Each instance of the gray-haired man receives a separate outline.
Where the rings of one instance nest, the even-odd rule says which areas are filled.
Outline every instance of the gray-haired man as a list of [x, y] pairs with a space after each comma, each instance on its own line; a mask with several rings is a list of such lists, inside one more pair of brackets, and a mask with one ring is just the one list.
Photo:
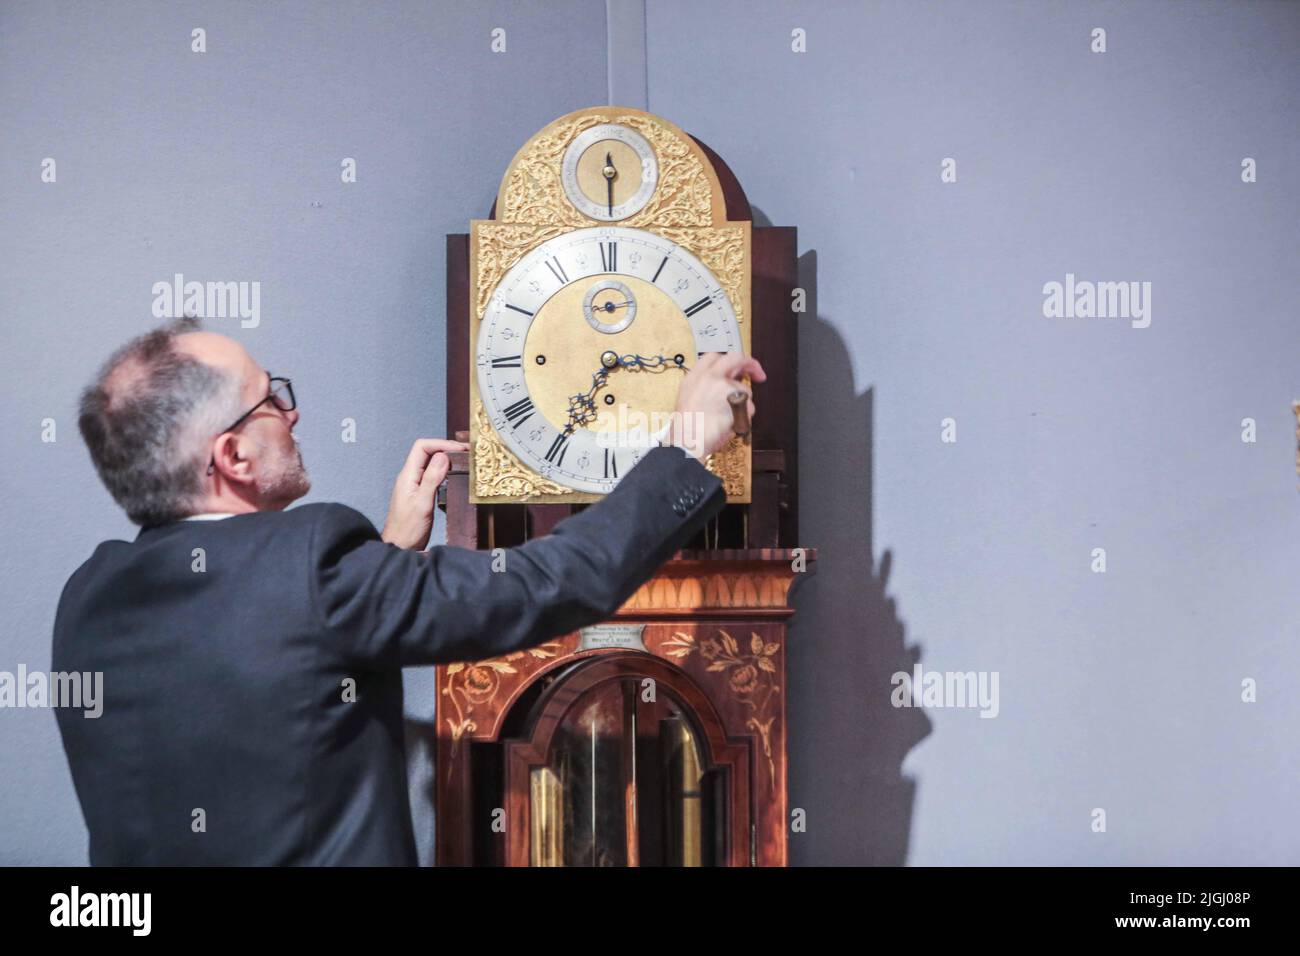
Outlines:
[[64, 588], [54, 629], [54, 670], [103, 672], [103, 714], [93, 721], [60, 709], [57, 718], [89, 833], [92, 864], [413, 864], [416, 858], [409, 811], [403, 740], [401, 667], [504, 655], [608, 617], [726, 502], [720, 481], [699, 463], [731, 435], [729, 392], [766, 377], [756, 360], [739, 354], [703, 356], [682, 381], [677, 410], [696, 427], [669, 430], [666, 447], [650, 448], [610, 495], [540, 538], [507, 552], [504, 572], [494, 574], [488, 553], [440, 546], [421, 554], [431, 533], [435, 493], [461, 443], [419, 438], [396, 481], [382, 535], [360, 513], [337, 503], [286, 508], [311, 487], [292, 432], [300, 417], [291, 383], [266, 372], [237, 342], [182, 321], [137, 338], [115, 353], [83, 396], [80, 426], [101, 480], [141, 530], [135, 540], [103, 542]]

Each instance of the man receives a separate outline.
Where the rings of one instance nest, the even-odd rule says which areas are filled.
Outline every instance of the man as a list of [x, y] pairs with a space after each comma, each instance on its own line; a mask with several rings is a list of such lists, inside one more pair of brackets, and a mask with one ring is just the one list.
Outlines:
[[105, 541], [66, 583], [54, 625], [53, 670], [103, 673], [103, 714], [93, 721], [66, 709], [56, 715], [90, 838], [91, 864], [415, 864], [416, 855], [409, 809], [403, 731], [402, 667], [491, 657], [528, 647], [607, 618], [726, 502], [720, 481], [700, 464], [731, 435], [730, 391], [766, 377], [757, 360], [741, 355], [705, 354], [683, 379], [667, 446], [650, 448], [614, 491], [546, 536], [505, 552], [505, 569], [494, 573], [492, 554], [443, 546], [422, 554], [432, 531], [435, 492], [449, 471], [448, 453], [468, 446], [444, 440], [418, 439], [397, 480], [382, 535], [360, 513], [338, 503], [285, 508], [310, 489], [292, 431], [300, 417], [290, 382], [267, 374], [237, 342], [183, 321], [138, 337], [112, 356], [82, 397], [80, 427], [100, 478], [140, 531], [134, 542]]

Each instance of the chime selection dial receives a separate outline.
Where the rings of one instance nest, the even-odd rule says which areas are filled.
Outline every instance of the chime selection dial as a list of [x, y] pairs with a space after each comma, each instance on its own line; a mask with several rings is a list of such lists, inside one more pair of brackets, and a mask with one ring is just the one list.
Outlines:
[[592, 219], [609, 222], [625, 219], [639, 212], [649, 201], [658, 183], [658, 164], [653, 148], [641, 134], [626, 126], [615, 124], [601, 124], [585, 130], [574, 138], [565, 152], [561, 167], [561, 180], [566, 197], [582, 214]]

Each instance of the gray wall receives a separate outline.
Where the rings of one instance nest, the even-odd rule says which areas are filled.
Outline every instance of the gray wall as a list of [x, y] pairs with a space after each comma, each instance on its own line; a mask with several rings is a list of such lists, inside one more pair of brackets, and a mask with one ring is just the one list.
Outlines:
[[[1291, 167], [1300, 150], [1300, 5], [1273, 3], [966, 3], [808, 4], [663, 1], [647, 4], [649, 107], [701, 136], [730, 163], [752, 200], [775, 223], [799, 226], [806, 281], [818, 294], [800, 334], [802, 537], [822, 554], [819, 576], [806, 584], [791, 654], [792, 802], [808, 810], [808, 832], [792, 842], [796, 862], [1171, 864], [1300, 863], [1296, 570], [1300, 567], [1300, 512], [1290, 400], [1300, 396], [1300, 264], [1295, 241], [1300, 185]], [[969, 710], [897, 710], [888, 706], [889, 675], [917, 655], [926, 669], [1000, 672], [1001, 714], [993, 720]], [[1070, 272], [1082, 279], [1152, 281], [1152, 325], [1140, 330], [1121, 320], [1044, 318], [1042, 286]], [[1089, 52], [1091, 28], [1106, 28], [1108, 53]], [[1256, 158], [1260, 181], [1244, 185], [1239, 162]], [[1243, 445], [1240, 421], [1256, 418], [1259, 441]], [[1092, 548], [1107, 549], [1107, 573], [1090, 572]], [[941, 419], [956, 418], [957, 443], [940, 442]], [[939, 181], [944, 157], [958, 160], [957, 183]], [[1240, 681], [1257, 679], [1258, 703], [1242, 703]], [[807, 53], [789, 51], [793, 28], [807, 30]], [[1107, 810], [1107, 833], [1091, 832], [1091, 809]]]
[[[261, 327], [219, 321], [269, 368], [293, 376], [304, 409], [299, 431], [318, 500], [345, 500], [381, 523], [392, 477], [413, 437], [443, 432], [443, 235], [486, 213], [503, 167], [528, 134], [567, 110], [616, 99], [669, 117], [726, 157], [765, 219], [799, 227], [802, 281], [811, 296], [800, 337], [803, 538], [822, 558], [801, 592], [791, 651], [792, 804], [807, 811], [808, 831], [791, 837], [795, 863], [1300, 863], [1295, 571], [1300, 543], [1292, 398], [1299, 397], [1296, 227], [1300, 6], [1288, 4], [811, 4], [653, 0], [574, 3], [24, 4], [0, 6], [0, 303], [5, 551], [0, 556], [0, 670], [48, 667], [50, 626], [61, 583], [102, 538], [134, 535], [97, 483], [75, 429], [75, 393], [116, 343], [152, 324], [150, 285], [172, 275], [262, 282]], [[86, 839], [51, 712], [0, 710], [0, 863], [83, 863]], [[919, 659], [926, 669], [999, 672], [1000, 711], [892, 709], [890, 675]], [[1085, 280], [1152, 282], [1152, 322], [1044, 318], [1042, 286], [1070, 272]], [[408, 671], [413, 796], [422, 855], [430, 846], [428, 734], [433, 712], [431, 673]], [[359, 182], [339, 182], [342, 157], [358, 159]], [[507, 28], [507, 54], [489, 52], [490, 29]], [[1106, 27], [1108, 52], [1089, 52], [1090, 30]], [[58, 183], [39, 182], [42, 158], [57, 159]], [[189, 52], [193, 27], [207, 29], [208, 53]], [[1240, 161], [1255, 157], [1260, 181], [1241, 183]], [[358, 443], [340, 442], [342, 418], [358, 421]], [[939, 181], [944, 157], [957, 159], [957, 183]], [[1242, 679], [1258, 681], [1258, 703], [1240, 701]], [[1245, 417], [1258, 420], [1258, 442], [1240, 441]], [[1107, 573], [1089, 570], [1095, 547], [1107, 549]], [[807, 31], [807, 53], [790, 51], [792, 29]], [[1095, 807], [1107, 810], [1107, 833], [1089, 829]], [[940, 421], [952, 417], [958, 441], [940, 442]], [[44, 418], [57, 420], [57, 442], [40, 441]]]

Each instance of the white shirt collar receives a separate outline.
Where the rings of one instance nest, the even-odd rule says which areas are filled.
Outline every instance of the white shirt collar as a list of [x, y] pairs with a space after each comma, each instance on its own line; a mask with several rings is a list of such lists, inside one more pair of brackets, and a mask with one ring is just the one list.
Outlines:
[[233, 513], [204, 513], [202, 514], [193, 515], [185, 517], [183, 520], [193, 521], [202, 520], [219, 520], [233, 516]]

